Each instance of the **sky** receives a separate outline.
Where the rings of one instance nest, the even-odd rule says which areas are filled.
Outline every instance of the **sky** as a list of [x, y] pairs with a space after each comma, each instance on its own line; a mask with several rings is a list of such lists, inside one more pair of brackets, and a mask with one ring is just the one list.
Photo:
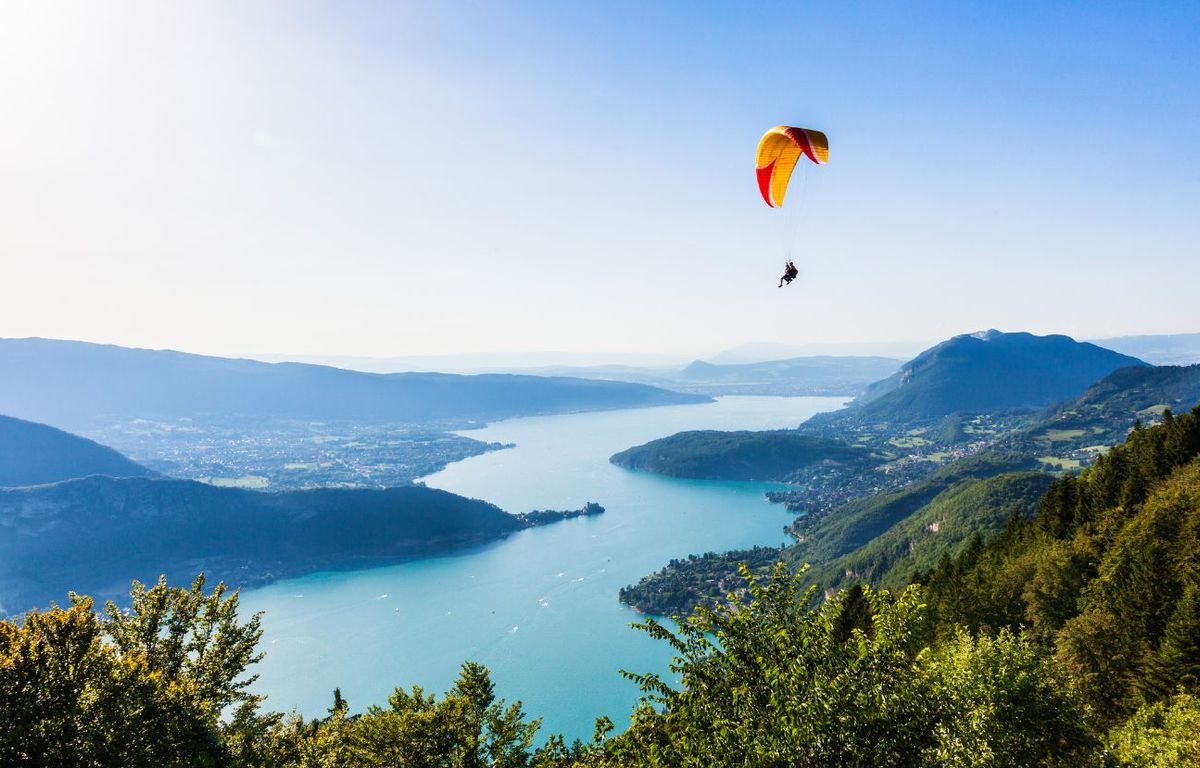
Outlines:
[[[589, 354], [705, 354], [746, 342], [813, 344], [931, 340], [990, 327], [1086, 337], [1200, 331], [1200, 3], [1082, 3], [210, 2], [0, 3], [0, 337], [44, 336], [208, 353], [385, 356], [561, 350]], [[768, 209], [754, 184], [753, 151], [762, 132], [777, 123], [816, 128], [830, 135], [831, 163], [798, 171], [783, 209]], [[801, 276], [786, 290], [775, 285], [786, 257], [795, 258]]]

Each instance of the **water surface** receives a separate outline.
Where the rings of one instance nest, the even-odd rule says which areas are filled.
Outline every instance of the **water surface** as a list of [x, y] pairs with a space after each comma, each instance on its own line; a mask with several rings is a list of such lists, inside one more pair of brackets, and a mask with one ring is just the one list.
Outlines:
[[622, 727], [639, 693], [617, 670], [665, 671], [670, 649], [629, 628], [639, 616], [617, 602], [617, 590], [674, 559], [689, 554], [782, 543], [788, 513], [762, 498], [768, 484], [677, 480], [622, 470], [607, 463], [610, 454], [685, 429], [768, 429], [794, 426], [816, 412], [840, 407], [844, 398], [728, 397], [706, 404], [515, 419], [463, 433], [484, 441], [514, 443], [517, 447], [463, 460], [426, 479], [430, 486], [494, 502], [509, 512], [578, 508], [588, 500], [604, 504], [607, 513], [520, 532], [500, 542], [448, 556], [370, 570], [313, 574], [244, 593], [244, 608], [265, 613], [264, 658], [255, 691], [267, 694], [269, 708], [322, 717], [338, 685], [354, 711], [385, 701], [392, 688], [416, 684], [441, 693], [451, 685], [463, 660], [477, 660], [491, 669], [500, 697], [523, 700], [527, 713], [545, 718], [544, 731], [588, 739], [594, 718], [605, 713]]

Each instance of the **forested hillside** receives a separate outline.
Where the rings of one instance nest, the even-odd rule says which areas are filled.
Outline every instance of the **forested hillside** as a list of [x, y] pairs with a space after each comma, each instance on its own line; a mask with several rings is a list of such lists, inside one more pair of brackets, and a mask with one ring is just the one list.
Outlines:
[[1200, 453], [1200, 410], [1178, 416], [1165, 412], [1162, 425], [1136, 429], [1124, 444], [1113, 449], [1080, 476], [1058, 479], [1043, 498], [1034, 518], [1012, 517], [1002, 534], [989, 542], [978, 542], [957, 557], [947, 558], [920, 578], [941, 631], [960, 623], [972, 629], [1023, 628], [1070, 673], [1086, 703], [1105, 723], [1117, 722], [1140, 706], [1166, 700], [1178, 687], [1196, 694], [1200, 682]]
[[1121, 440], [1139, 415], [1149, 419], [1166, 407], [1189, 407], [1200, 398], [1200, 367], [1157, 369], [1117, 353], [1065, 337], [991, 331], [952, 337], [905, 364], [897, 374], [874, 385], [849, 408], [818, 414], [799, 426], [796, 432], [869, 451], [871, 460], [849, 463], [833, 452], [814, 474], [811, 451], [799, 451], [793, 467], [784, 466], [790, 454], [780, 446], [802, 446], [803, 440], [777, 432], [673, 435], [620, 453], [612, 458], [618, 465], [678, 476], [736, 479], [774, 479], [795, 483], [797, 489], [773, 492], [770, 497], [811, 521], [852, 500], [906, 490], [964, 458], [988, 452], [1019, 453], [1028, 459], [1020, 469], [1064, 470], [1085, 466], [1106, 446]]
[[[999, 531], [1011, 516], [1029, 516], [1054, 479], [1048, 473], [1027, 471], [1006, 473], [984, 478], [968, 478], [955, 482], [917, 510], [856, 549], [823, 563], [812, 571], [813, 580], [825, 586], [834, 586], [850, 583], [866, 583], [891, 588], [904, 587], [916, 572], [930, 569], [945, 555], [956, 555], [977, 537], [987, 538]], [[804, 559], [800, 551], [785, 551], [786, 556], [793, 561]]]
[[625, 468], [652, 472], [673, 477], [705, 479], [782, 481], [812, 465], [840, 465], [855, 469], [865, 469], [878, 463], [878, 459], [865, 449], [853, 447], [841, 441], [804, 435], [794, 431], [749, 432], [692, 431], [679, 433], [619, 452], [611, 457], [612, 463]]
[[[897, 454], [937, 455], [942, 448], [995, 440], [1043, 419], [1039, 411], [1079, 396], [1087, 388], [1115, 371], [1127, 368], [1147, 369], [1143, 361], [1061, 335], [1039, 336], [1027, 333], [1004, 333], [994, 330], [956, 336], [928, 349], [906, 363], [895, 374], [873, 383], [845, 409], [818, 414], [799, 427], [802, 432], [846, 441]], [[1154, 390], [1157, 379], [1151, 379], [1147, 390]]]
[[270, 493], [216, 487], [184, 480], [94, 476], [50, 485], [0, 490], [0, 612], [14, 612], [64, 598], [70, 589], [112, 597], [132, 578], [150, 579], [164, 573], [174, 580], [186, 580], [201, 570], [235, 585], [251, 585], [324, 568], [361, 567], [440, 552], [497, 539], [528, 524], [491, 504], [416, 485], [385, 490], [339, 489]]

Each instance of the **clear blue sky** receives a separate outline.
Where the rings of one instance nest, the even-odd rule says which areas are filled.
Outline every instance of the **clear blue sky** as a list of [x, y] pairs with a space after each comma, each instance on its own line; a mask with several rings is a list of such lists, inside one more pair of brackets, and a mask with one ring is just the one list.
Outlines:
[[[6, 3], [0, 14], [0, 336], [40, 335], [199, 351], [371, 355], [558, 350], [703, 354], [746, 341], [837, 342], [933, 339], [985, 327], [1090, 336], [1200, 330], [1200, 3], [767, 3], [311, 3]], [[819, 128], [831, 137], [831, 164], [806, 173], [805, 190], [780, 211], [765, 207], [754, 184], [753, 150], [761, 131], [779, 122]], [[785, 291], [774, 288], [783, 257], [795, 255], [802, 276]]]

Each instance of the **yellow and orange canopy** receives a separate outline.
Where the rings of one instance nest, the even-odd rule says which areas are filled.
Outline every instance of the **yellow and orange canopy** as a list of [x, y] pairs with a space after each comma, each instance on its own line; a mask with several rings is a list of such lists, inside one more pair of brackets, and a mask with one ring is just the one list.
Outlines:
[[756, 156], [756, 168], [758, 183], [764, 200], [772, 207], [778, 207], [782, 205], [790, 178], [801, 155], [807, 156], [812, 162], [819, 165], [828, 163], [829, 149], [827, 136], [820, 131], [786, 126], [776, 126], [765, 133], [759, 143]]

